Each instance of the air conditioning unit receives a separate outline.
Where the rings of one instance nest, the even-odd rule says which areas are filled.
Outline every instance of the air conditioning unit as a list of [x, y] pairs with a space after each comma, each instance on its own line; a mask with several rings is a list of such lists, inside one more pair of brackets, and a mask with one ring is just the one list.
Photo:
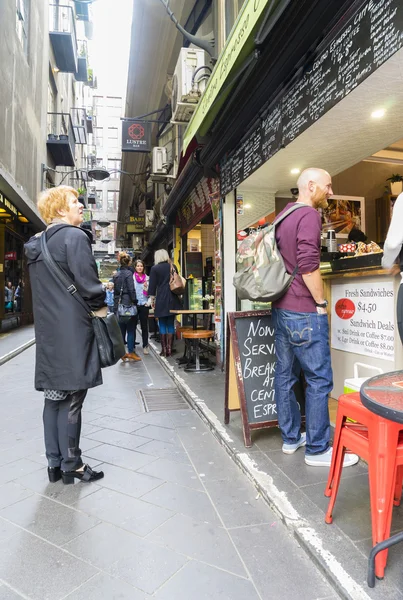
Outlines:
[[193, 77], [197, 69], [206, 65], [205, 53], [202, 49], [190, 48], [182, 48], [180, 52], [178, 61], [174, 73], [172, 85], [172, 99], [171, 103], [172, 109], [172, 115], [171, 122], [180, 124], [189, 122], [201, 97], [202, 92], [194, 82], [192, 83]]
[[142, 236], [137, 235], [133, 235], [132, 240], [132, 247], [134, 251], [141, 251], [143, 248], [143, 240]]
[[145, 213], [145, 223], [144, 228], [147, 229], [153, 229], [154, 227], [154, 223], [155, 217], [154, 210], [146, 210]]
[[167, 163], [167, 151], [166, 147], [162, 146], [163, 147], [154, 147], [152, 153], [152, 176], [165, 176], [167, 173], [168, 164]]

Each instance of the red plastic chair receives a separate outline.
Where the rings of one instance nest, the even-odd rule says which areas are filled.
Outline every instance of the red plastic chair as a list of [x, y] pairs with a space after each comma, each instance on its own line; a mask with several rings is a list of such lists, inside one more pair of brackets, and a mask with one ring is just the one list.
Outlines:
[[[364, 407], [361, 402], [359, 393], [341, 395], [339, 401], [334, 440], [332, 461], [325, 493], [330, 499], [325, 518], [326, 523], [332, 523], [332, 515], [340, 482], [344, 456], [347, 448], [368, 462], [373, 545], [383, 541], [389, 537], [391, 525], [393, 504], [399, 505], [402, 493], [403, 473], [403, 425], [379, 417]], [[387, 560], [387, 549], [378, 554], [376, 558], [375, 573], [378, 578], [383, 578]], [[347, 419], [354, 419], [357, 423], [348, 422]]]

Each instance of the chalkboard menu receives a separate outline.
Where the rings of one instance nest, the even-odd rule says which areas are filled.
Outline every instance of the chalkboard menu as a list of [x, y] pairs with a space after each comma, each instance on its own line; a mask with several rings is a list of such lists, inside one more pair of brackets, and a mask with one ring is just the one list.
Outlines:
[[[229, 423], [231, 411], [241, 410], [245, 446], [249, 448], [252, 444], [251, 437], [251, 430], [272, 427], [278, 425], [274, 385], [274, 377], [276, 361], [274, 335], [274, 329], [270, 310], [259, 311], [239, 312], [228, 313], [225, 400], [225, 424]], [[301, 379], [293, 389], [303, 417], [306, 413], [301, 374]]]
[[234, 388], [231, 384], [231, 373], [230, 362], [234, 361], [236, 382], [244, 432], [244, 440], [247, 447], [251, 446], [251, 429], [263, 428], [277, 425], [277, 415], [274, 386], [274, 373], [276, 361], [274, 342], [274, 330], [272, 322], [271, 311], [251, 311], [249, 312], [228, 313], [226, 387], [225, 422], [229, 423], [229, 411], [235, 409], [233, 404], [231, 409], [230, 394], [236, 393]]
[[221, 162], [221, 194], [225, 195], [235, 188], [281, 148], [289, 144], [348, 94], [403, 46], [403, 0], [368, 0], [346, 23], [324, 50], [311, 60], [285, 90], [282, 96], [259, 122], [253, 131], [229, 157]]
[[185, 252], [185, 275], [187, 279], [191, 274], [195, 278], [203, 278], [203, 256], [201, 252]]

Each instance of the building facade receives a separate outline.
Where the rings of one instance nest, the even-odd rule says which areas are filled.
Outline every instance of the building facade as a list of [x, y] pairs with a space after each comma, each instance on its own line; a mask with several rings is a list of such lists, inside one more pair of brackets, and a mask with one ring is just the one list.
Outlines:
[[[94, 254], [99, 265], [101, 277], [107, 278], [116, 267], [115, 257], [120, 178], [120, 172], [122, 168], [121, 135], [121, 118], [123, 110], [123, 100], [121, 96], [103, 95], [98, 90], [93, 98], [94, 114], [96, 118], [96, 124], [93, 141], [96, 149], [96, 166], [105, 168], [111, 175], [105, 181], [91, 181], [89, 188], [91, 196], [95, 195], [95, 204], [91, 204], [92, 212], [92, 226], [95, 239]], [[104, 227], [98, 223], [109, 222], [108, 226]]]
[[92, 117], [88, 108], [92, 106], [92, 86], [95, 81], [88, 64], [87, 35], [91, 35], [90, 5], [72, 1], [4, 0], [0, 5], [0, 21], [6, 34], [0, 38], [0, 62], [2, 66], [2, 84], [0, 88], [0, 111], [3, 116], [0, 122], [0, 287], [8, 285], [15, 291], [19, 285], [22, 295], [6, 307], [6, 302], [0, 304], [0, 319], [3, 328], [30, 321], [32, 317], [29, 279], [24, 257], [23, 244], [33, 234], [45, 227], [36, 207], [37, 194], [43, 188], [64, 183], [71, 185], [86, 195], [86, 174], [80, 169], [87, 169], [87, 156], [92, 126]]

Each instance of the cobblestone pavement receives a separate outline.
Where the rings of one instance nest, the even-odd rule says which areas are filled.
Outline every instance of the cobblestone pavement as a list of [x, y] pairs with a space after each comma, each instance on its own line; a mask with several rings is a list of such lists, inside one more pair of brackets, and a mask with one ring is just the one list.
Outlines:
[[137, 392], [141, 389], [173, 388], [173, 383], [152, 355], [146, 356], [142, 363], [117, 365], [104, 371], [104, 385], [90, 392], [85, 402], [82, 449], [88, 463], [105, 470], [105, 478], [96, 484], [48, 484], [41, 423], [42, 396], [33, 390], [34, 346], [15, 358], [0, 367], [1, 403], [0, 470], [0, 599], [65, 600], [189, 600], [231, 600], [284, 599], [297, 600], [334, 599], [338, 597], [310, 560], [200, 419], [191, 409], [145, 413]]

